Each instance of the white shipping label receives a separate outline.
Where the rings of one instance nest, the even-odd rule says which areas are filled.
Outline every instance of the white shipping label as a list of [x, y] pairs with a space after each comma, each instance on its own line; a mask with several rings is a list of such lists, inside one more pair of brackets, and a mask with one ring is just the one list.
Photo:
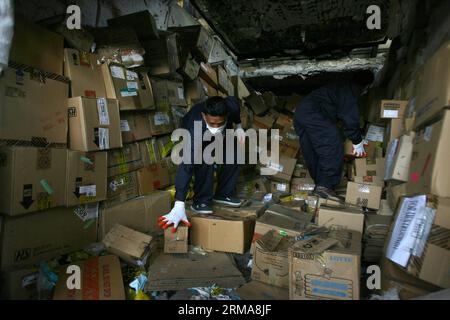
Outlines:
[[360, 187], [359, 185], [358, 191], [359, 193], [363, 193], [370, 194], [370, 186], [368, 185], [361, 185]]
[[182, 87], [179, 87], [178, 90], [178, 95], [179, 99], [184, 99], [184, 91]]
[[135, 72], [128, 70], [126, 72], [126, 76], [127, 80], [132, 81], [138, 79], [138, 74]]
[[433, 129], [432, 126], [428, 126], [427, 128], [426, 126], [423, 137], [425, 141], [429, 142], [431, 140], [432, 134]]
[[284, 169], [283, 165], [275, 163], [270, 162], [269, 166], [267, 167], [270, 169], [272, 169], [278, 172], [282, 172]]
[[383, 112], [383, 118], [398, 118], [399, 111], [397, 110], [393, 110], [385, 109]]
[[97, 201], [96, 203], [92, 203], [84, 205], [77, 207], [74, 211], [77, 216], [84, 222], [93, 219], [97, 219], [98, 217], [99, 204]]
[[128, 88], [126, 89], [122, 89], [121, 92], [121, 96], [123, 97], [127, 97], [138, 96], [138, 92], [137, 91], [133, 89], [128, 89]]
[[109, 129], [107, 128], [98, 128], [99, 142], [99, 146], [100, 150], [104, 150], [109, 149]]
[[118, 66], [110, 66], [111, 75], [112, 77], [121, 79], [125, 80], [125, 73], [123, 68]]
[[170, 123], [170, 119], [168, 114], [164, 112], [156, 112], [155, 116], [154, 117], [154, 121], [156, 126], [165, 125], [171, 124]]
[[139, 87], [137, 82], [127, 82], [127, 88], [130, 90], [138, 90]]
[[99, 119], [99, 124], [102, 125], [110, 125], [109, 115], [107, 105], [106, 99], [104, 98], [98, 98], [97, 100], [97, 104]]
[[393, 231], [387, 248], [386, 257], [390, 260], [404, 267], [407, 265], [414, 247], [416, 240], [413, 234], [414, 226], [413, 222], [422, 219], [425, 214], [426, 216], [426, 210], [422, 210], [426, 207], [426, 195], [421, 195], [410, 198], [404, 198], [394, 225]]
[[38, 278], [39, 273], [37, 272], [23, 277], [22, 280], [21, 284], [23, 288], [27, 287], [36, 283]]
[[120, 122], [121, 128], [121, 132], [130, 132], [131, 130], [129, 124], [127, 120], [121, 120], [121, 124]]
[[412, 254], [417, 257], [421, 257], [425, 249], [426, 244], [433, 224], [435, 219], [436, 209], [425, 207], [421, 213], [415, 221], [413, 231], [413, 236], [416, 240], [416, 243], [414, 245]]
[[83, 195], [85, 195], [91, 197], [95, 197], [96, 195], [96, 185], [91, 185], [87, 186], [81, 186], [79, 189], [79, 193]]
[[376, 125], [370, 125], [366, 136], [366, 139], [370, 141], [379, 142], [383, 142], [384, 138], [384, 127], [374, 126]]
[[286, 192], [287, 188], [287, 185], [285, 184], [277, 184], [276, 187], [277, 191]]

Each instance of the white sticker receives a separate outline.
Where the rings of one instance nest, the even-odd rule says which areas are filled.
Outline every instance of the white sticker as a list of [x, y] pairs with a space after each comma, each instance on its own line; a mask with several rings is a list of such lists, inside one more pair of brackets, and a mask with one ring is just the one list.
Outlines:
[[80, 194], [85, 195], [89, 197], [95, 197], [96, 195], [96, 185], [90, 185], [88, 186], [80, 186], [79, 191]]
[[104, 150], [109, 149], [109, 129], [107, 128], [98, 128], [99, 142], [99, 146], [100, 150]]
[[370, 186], [368, 185], [360, 185], [358, 189], [359, 194], [360, 193], [363, 193], [370, 194]]
[[168, 114], [164, 112], [156, 112], [155, 116], [154, 117], [154, 121], [156, 126], [165, 125], [171, 124], [170, 123], [170, 119]]
[[127, 88], [130, 90], [138, 90], [139, 87], [137, 82], [127, 82]]
[[287, 185], [285, 184], [277, 184], [276, 187], [277, 191], [286, 192], [287, 188]]
[[127, 120], [121, 120], [120, 127], [121, 125], [121, 132], [130, 132], [131, 130], [129, 124]]
[[110, 69], [112, 77], [121, 79], [125, 80], [125, 76], [124, 69], [122, 67], [116, 66], [110, 66]]
[[206, 65], [202, 62], [201, 64], [201, 68], [206, 72], [208, 72], [208, 69]]
[[383, 112], [383, 118], [398, 118], [399, 111], [397, 110], [393, 110], [385, 109]]
[[379, 142], [383, 142], [384, 138], [384, 127], [377, 126], [373, 125], [370, 125], [366, 136], [366, 139], [370, 141]]
[[22, 287], [24, 288], [31, 285], [35, 284], [37, 281], [39, 273], [37, 272], [23, 277], [21, 283]]
[[420, 221], [424, 219], [428, 211], [423, 210], [426, 206], [426, 196], [424, 195], [409, 198], [404, 198], [394, 225], [393, 231], [386, 252], [386, 257], [390, 260], [405, 268], [408, 263], [413, 249], [417, 241], [414, 235], [414, 229], [417, 224], [413, 221]]
[[130, 89], [126, 88], [127, 89], [122, 89], [121, 92], [121, 96], [123, 97], [127, 97], [138, 96], [138, 92], [134, 89]]
[[283, 172], [284, 168], [284, 166], [280, 164], [276, 163], [270, 162], [268, 168], [271, 169], [272, 169], [278, 172]]
[[99, 124], [102, 125], [110, 125], [109, 115], [108, 112], [107, 103], [105, 98], [98, 98], [97, 100], [97, 104], [99, 119]]
[[435, 219], [436, 209], [427, 207], [423, 208], [421, 213], [417, 219], [415, 219], [415, 226], [413, 229], [413, 236], [416, 240], [413, 249], [412, 254], [417, 257], [421, 257], [425, 249], [431, 229]]
[[264, 197], [263, 202], [266, 203], [271, 201], [273, 196], [272, 193], [271, 193], [264, 195]]
[[429, 142], [431, 140], [433, 128], [431, 127], [433, 126], [429, 126], [425, 128], [423, 137], [425, 141]]
[[184, 92], [183, 87], [178, 87], [178, 95], [179, 99], [184, 99]]
[[83, 205], [76, 208], [75, 207], [74, 213], [84, 222], [92, 219], [96, 219], [98, 218], [98, 214], [99, 204], [97, 201], [96, 203], [92, 203]]
[[299, 136], [295, 134], [288, 132], [286, 135], [288, 139], [292, 140], [296, 140], [299, 139]]
[[138, 74], [135, 72], [128, 70], [126, 72], [126, 76], [127, 80], [132, 81], [138, 79]]

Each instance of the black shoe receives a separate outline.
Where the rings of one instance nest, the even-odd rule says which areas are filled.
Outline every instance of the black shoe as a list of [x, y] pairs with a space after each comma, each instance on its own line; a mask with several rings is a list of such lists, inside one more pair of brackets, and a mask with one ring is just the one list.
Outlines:
[[321, 198], [328, 199], [344, 203], [345, 201], [342, 197], [338, 196], [334, 190], [329, 188], [320, 186], [316, 186], [313, 192], [313, 193]]
[[212, 208], [209, 206], [205, 204], [199, 204], [201, 205], [193, 204], [191, 205], [191, 209], [195, 212], [199, 214], [212, 214], [213, 212]]
[[213, 202], [219, 204], [225, 205], [233, 207], [239, 207], [242, 205], [242, 201], [240, 199], [231, 197], [224, 197], [216, 196], [213, 198]]

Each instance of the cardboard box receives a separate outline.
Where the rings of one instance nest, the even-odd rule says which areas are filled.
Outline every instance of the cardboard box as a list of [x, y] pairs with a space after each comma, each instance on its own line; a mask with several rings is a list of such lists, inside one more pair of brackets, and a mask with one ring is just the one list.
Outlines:
[[75, 289], [71, 290], [68, 289], [66, 283], [70, 275], [63, 271], [58, 276], [59, 279], [55, 287], [53, 298], [55, 300], [126, 300], [125, 290], [123, 282], [121, 266], [118, 257], [111, 255], [94, 258], [75, 264], [80, 267], [82, 277], [80, 290]]
[[[189, 106], [191, 107], [197, 103], [202, 102], [200, 101], [206, 100], [210, 85], [203, 85], [202, 79], [198, 78], [193, 81], [186, 81], [185, 83], [186, 95], [186, 99]], [[214, 88], [211, 87], [211, 92], [214, 92]], [[215, 90], [216, 94], [217, 96], [217, 90]]]
[[217, 73], [211, 65], [207, 63], [201, 62], [200, 65], [199, 77], [203, 80], [213, 88], [217, 89], [218, 85], [218, 77]]
[[217, 96], [219, 95], [219, 91], [204, 80], [205, 79], [200, 78], [200, 80], [201, 86], [205, 96], [205, 98]]
[[220, 65], [218, 65], [214, 67], [214, 68], [218, 76], [218, 89], [222, 91], [223, 92], [228, 92], [228, 81], [229, 83], [228, 75], [225, 69]]
[[149, 70], [148, 74], [151, 76], [158, 76], [175, 75], [177, 70], [180, 66], [177, 42], [177, 36], [175, 33], [159, 30], [160, 39], [141, 41], [141, 44], [145, 50], [145, 66]]
[[406, 109], [407, 106], [409, 101], [407, 100], [382, 100], [381, 103], [381, 118], [384, 119], [403, 119], [405, 115]]
[[333, 230], [346, 230], [355, 231], [363, 234], [364, 224], [364, 216], [363, 211], [351, 208], [342, 208], [321, 206], [318, 213], [317, 219], [317, 223], [319, 226], [323, 226]]
[[286, 182], [290, 182], [297, 162], [297, 159], [280, 156], [279, 163], [271, 163], [265, 167], [269, 169], [270, 173], [274, 173], [269, 177], [272, 179], [279, 181]]
[[109, 99], [114, 99], [118, 100], [120, 110], [135, 110], [144, 109], [151, 110], [155, 108], [155, 102], [151, 85], [150, 80], [145, 73], [140, 73], [127, 69], [121, 64], [114, 63], [106, 64], [106, 63], [101, 66], [106, 92], [106, 97]]
[[354, 183], [356, 182], [348, 182], [347, 187], [346, 197], [345, 201], [350, 204], [368, 208], [375, 209], [375, 210], [379, 209], [382, 191], [382, 187], [373, 185]]
[[181, 74], [187, 79], [192, 81], [196, 79], [198, 77], [200, 69], [200, 65], [190, 53], [183, 59], [181, 65], [183, 66], [177, 71]]
[[301, 102], [303, 98], [303, 97], [297, 94], [293, 94], [287, 101], [285, 105], [285, 109], [290, 112], [294, 114], [295, 110], [297, 107]]
[[406, 195], [407, 191], [406, 190], [406, 183], [400, 183], [402, 184], [392, 185], [392, 184], [387, 186], [386, 189], [386, 197], [388, 201], [389, 205], [389, 206], [395, 213], [398, 204], [402, 196]]
[[95, 98], [76, 97], [78, 98], [70, 98], [67, 103], [69, 116], [69, 140], [70, 149], [77, 151], [95, 151], [113, 149], [122, 147], [122, 139], [120, 125], [119, 107], [117, 101], [103, 98], [93, 99]]
[[147, 113], [138, 113], [122, 112], [120, 116], [121, 118], [120, 122], [121, 124], [121, 134], [123, 143], [134, 142], [150, 138], [152, 135], [152, 130], [150, 124], [150, 115]]
[[107, 176], [110, 177], [138, 170], [144, 166], [139, 145], [138, 143], [133, 143], [129, 144], [125, 144], [122, 148], [118, 149], [109, 150], [108, 153]]
[[[450, 250], [446, 244], [450, 241], [450, 237], [448, 231], [450, 228], [450, 199], [433, 196], [420, 195], [413, 197], [404, 197], [401, 202], [396, 213], [395, 220], [391, 229], [386, 248], [386, 257], [390, 260], [403, 268], [410, 274], [422, 280], [443, 288], [450, 288], [450, 278], [448, 274], [450, 267]], [[417, 230], [421, 230], [420, 238], [418, 238]]]
[[405, 119], [391, 119], [386, 131], [385, 144], [387, 144], [399, 137], [406, 132], [406, 128], [405, 124], [407, 120]]
[[247, 98], [250, 94], [250, 93], [242, 79], [242, 78], [237, 75], [235, 76], [231, 76], [231, 81], [234, 86], [235, 96], [239, 98], [239, 99], [243, 99]]
[[104, 206], [100, 212], [98, 234], [98, 239], [100, 240], [104, 238], [107, 233], [111, 230], [113, 226], [117, 223], [132, 229], [144, 233], [159, 232], [161, 230], [158, 224], [158, 219], [159, 217], [169, 213], [171, 209], [171, 201], [169, 192], [161, 191], [157, 191], [148, 195], [129, 200], [123, 203], [111, 206]]
[[139, 266], [144, 266], [150, 252], [150, 245], [153, 239], [150, 235], [147, 235], [126, 227], [116, 223], [111, 230], [106, 234], [102, 241], [107, 251], [119, 257], [128, 263]]
[[446, 110], [443, 115], [442, 119], [417, 132], [414, 141], [408, 180], [407, 185], [407, 190], [408, 194], [422, 193], [423, 194], [429, 193], [443, 197], [450, 197], [450, 175], [448, 161], [450, 158], [450, 110]]
[[415, 123], [415, 128], [417, 128], [438, 114], [442, 108], [450, 105], [450, 58], [450, 42], [446, 42], [440, 49], [436, 51], [432, 57], [426, 61], [417, 79], [417, 83], [415, 107], [416, 116]]
[[284, 182], [270, 181], [270, 192], [273, 193], [290, 193], [291, 191], [291, 186], [289, 182]]
[[0, 195], [0, 212], [11, 216], [43, 210], [65, 205], [66, 189], [66, 149], [48, 148], [20, 147], [2, 147], [0, 150], [0, 174], [2, 178], [3, 185]]
[[[351, 231], [341, 231], [328, 237], [314, 236], [312, 239], [296, 242], [289, 252], [290, 300], [326, 300], [330, 299], [339, 300], [358, 300], [360, 296], [360, 278], [361, 244], [361, 234]], [[320, 258], [321, 264], [317, 263]], [[325, 273], [323, 265], [326, 266]]]
[[86, 246], [96, 241], [97, 229], [93, 226], [85, 229], [85, 224], [74, 212], [74, 208], [68, 208], [61, 207], [18, 217], [13, 217], [1, 216], [0, 221], [1, 238], [0, 245], [0, 269], [3, 270], [15, 268], [15, 269], [35, 264], [41, 261], [46, 261], [64, 254], [82, 249]]
[[188, 227], [181, 225], [179, 225], [175, 233], [172, 232], [172, 228], [165, 229], [164, 244], [164, 253], [174, 254], [181, 253], [188, 253]]
[[121, 203], [139, 196], [139, 189], [138, 185], [137, 172], [133, 171], [125, 174], [121, 174], [117, 176], [112, 177], [108, 177], [107, 183], [108, 187], [107, 192], [107, 197], [109, 205], [113, 205], [119, 203]]
[[252, 271], [251, 275], [252, 279], [258, 281], [271, 285], [284, 288], [289, 288], [289, 272], [288, 249], [294, 242], [292, 237], [283, 237], [274, 230], [271, 230], [256, 242], [255, 249], [253, 252], [253, 258]]
[[255, 224], [255, 220], [252, 218], [239, 218], [227, 219], [217, 215], [210, 215], [206, 216], [196, 215], [189, 211], [189, 220], [192, 226], [190, 230], [190, 243], [195, 246], [199, 246], [207, 250], [211, 250], [223, 252], [243, 254], [247, 252], [250, 246]]
[[167, 86], [168, 98], [170, 106], [187, 106], [187, 103], [185, 97], [183, 83], [184, 82], [168, 81], [166, 83]]
[[106, 97], [106, 91], [98, 55], [80, 51], [79, 50], [66, 48], [64, 51], [64, 75], [71, 80], [71, 97], [77, 97], [81, 96], [95, 98]]
[[308, 170], [304, 165], [300, 164], [296, 164], [294, 171], [293, 176], [299, 178], [311, 178], [311, 177]]
[[107, 194], [107, 153], [105, 152], [86, 153], [82, 152], [67, 150], [67, 160], [66, 179], [67, 183], [66, 190], [66, 199], [65, 203], [67, 207], [106, 200]]
[[37, 280], [39, 273], [38, 268], [30, 266], [19, 269], [13, 269], [0, 272], [0, 282], [3, 286], [0, 286], [0, 299], [7, 300], [38, 300]]
[[168, 164], [164, 162], [159, 163], [147, 166], [137, 171], [137, 175], [139, 190], [139, 195], [146, 195], [153, 191], [167, 187], [171, 185], [170, 180], [170, 176]]
[[283, 135], [282, 139], [279, 144], [280, 148], [280, 154], [283, 156], [290, 158], [297, 158], [297, 156], [300, 150], [300, 143], [298, 138], [296, 139], [289, 139], [284, 136]]
[[167, 111], [158, 111], [156, 112], [152, 112], [149, 114], [150, 126], [150, 131], [152, 136], [156, 136], [160, 135], [169, 134], [175, 129], [174, 126], [172, 115]]
[[312, 218], [312, 214], [305, 213], [280, 205], [271, 205], [263, 215], [256, 220], [255, 230], [252, 242], [254, 243], [272, 229], [289, 236], [298, 236], [311, 222]]
[[214, 39], [205, 28], [200, 25], [192, 25], [194, 26], [172, 27], [168, 29], [171, 31], [177, 33], [179, 37], [178, 42], [182, 48], [193, 53], [195, 55], [201, 60], [208, 61], [213, 48], [214, 43]]
[[370, 158], [358, 158], [356, 159], [355, 160], [355, 175], [359, 177], [374, 176], [376, 176], [383, 177], [383, 176], [385, 172], [385, 158], [378, 158], [374, 160]]
[[22, 64], [48, 72], [63, 76], [63, 60], [64, 38], [60, 35], [46, 29], [23, 18], [16, 16], [15, 19], [13, 37], [10, 52], [10, 60], [17, 63]]
[[37, 141], [46, 145], [52, 143], [67, 144], [67, 130], [68, 126], [67, 117], [67, 113], [65, 105], [68, 97], [68, 84], [60, 81], [55, 80], [31, 73], [31, 69], [19, 70], [11, 68], [5, 68], [3, 76], [0, 79], [0, 106], [0, 140], [17, 140], [31, 142]]
[[[372, 159], [373, 160], [377, 158], [382, 158], [383, 156], [383, 150], [382, 143], [379, 142], [369, 141], [368, 145], [364, 146], [367, 156], [368, 159]], [[348, 140], [346, 140], [344, 144], [344, 153], [346, 156], [355, 157], [353, 153], [353, 145], [352, 141]]]
[[261, 116], [266, 113], [269, 109], [266, 105], [262, 95], [252, 92], [245, 100], [250, 106], [256, 117], [257, 116]]
[[313, 179], [311, 178], [293, 178], [291, 182], [291, 191], [292, 193], [309, 191], [313, 191], [315, 188], [315, 183]]
[[159, 145], [156, 140], [161, 138], [153, 138], [151, 139], [139, 142], [140, 153], [141, 153], [143, 165], [147, 166], [158, 163], [162, 160], [161, 152], [160, 151]]
[[289, 300], [289, 290], [282, 288], [268, 285], [258, 281], [251, 281], [236, 290], [236, 292], [242, 300], [271, 300], [269, 301], [278, 300]]
[[273, 92], [270, 92], [268, 91], [263, 93], [263, 96], [266, 106], [268, 106], [269, 108], [273, 108], [277, 107], [277, 99], [276, 94], [275, 96]]
[[383, 178], [383, 176], [366, 176], [362, 177], [356, 176], [354, 177], [353, 178], [353, 182], [360, 184], [365, 184], [370, 185], [383, 187], [385, 186], [385, 182]]
[[259, 116], [254, 116], [253, 121], [253, 128], [256, 129], [264, 129], [268, 130], [271, 129], [276, 120], [276, 113], [270, 113], [266, 115], [261, 117]]
[[108, 20], [108, 26], [124, 26], [131, 27], [135, 32], [139, 40], [152, 39], [159, 39], [159, 33], [157, 27], [156, 22], [153, 16], [149, 10], [142, 11], [113, 18]]
[[386, 167], [384, 179], [388, 181], [389, 180], [394, 180], [398, 181], [407, 182], [413, 149], [413, 143], [415, 134], [412, 132], [408, 135], [404, 135], [399, 138], [394, 140], [389, 144], [386, 155]]

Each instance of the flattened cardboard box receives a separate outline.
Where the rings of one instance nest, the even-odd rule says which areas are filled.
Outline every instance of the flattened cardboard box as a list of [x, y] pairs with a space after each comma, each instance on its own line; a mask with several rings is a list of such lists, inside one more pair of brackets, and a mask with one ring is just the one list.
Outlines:
[[144, 114], [138, 113], [123, 112], [120, 114], [121, 120], [121, 132], [123, 143], [127, 143], [134, 142], [150, 138], [152, 135], [152, 130], [150, 124], [149, 114], [145, 113]]
[[1, 240], [0, 269], [20, 268], [51, 259], [63, 254], [83, 249], [86, 246], [95, 242], [97, 231], [95, 225], [85, 229], [85, 223], [74, 213], [75, 207], [69, 208], [60, 207], [36, 213], [29, 214], [19, 217], [8, 217], [4, 216], [0, 218]]
[[415, 134], [412, 132], [408, 135], [404, 135], [399, 138], [392, 141], [389, 145], [387, 151], [386, 163], [386, 167], [384, 179], [387, 180], [394, 180], [403, 182], [407, 182], [413, 149], [413, 143]]
[[408, 180], [407, 185], [407, 190], [408, 194], [417, 194], [415, 193], [425, 194], [429, 193], [442, 197], [450, 197], [450, 170], [448, 163], [450, 156], [450, 110], [446, 110], [443, 114], [443, 118], [427, 127], [417, 132], [414, 141]]
[[350, 204], [358, 206], [370, 208], [375, 210], [379, 209], [382, 191], [382, 187], [373, 185], [354, 183], [356, 182], [348, 182], [346, 196], [345, 201]]
[[271, 285], [289, 289], [289, 271], [288, 250], [289, 246], [293, 244], [293, 237], [284, 237], [273, 230], [270, 231], [257, 241], [253, 254], [253, 262], [251, 275], [252, 279], [258, 281]]
[[27, 20], [16, 16], [14, 26], [14, 35], [12, 41], [10, 53], [10, 60], [22, 64], [36, 68], [59, 75], [63, 75], [63, 61], [64, 39], [61, 35], [57, 34]]
[[156, 164], [147, 166], [137, 171], [138, 184], [139, 188], [139, 195], [146, 195], [154, 191], [170, 186], [170, 175], [169, 168], [165, 162], [161, 162]]
[[101, 65], [106, 91], [107, 98], [118, 100], [120, 110], [154, 109], [155, 105], [152, 88], [150, 80], [146, 74], [133, 71], [127, 69], [122, 65], [114, 63], [106, 64]]
[[138, 143], [132, 143], [128, 144], [124, 144], [122, 148], [118, 149], [108, 150], [108, 167], [107, 171], [108, 177], [126, 173], [137, 170], [143, 167], [143, 163], [140, 150]]
[[3, 76], [0, 79], [0, 106], [0, 139], [11, 140], [18, 140], [31, 142], [36, 139], [48, 143], [52, 143], [67, 144], [67, 134], [68, 126], [66, 105], [69, 87], [67, 83], [45, 78], [40, 75], [34, 75], [26, 71], [18, 70], [11, 68], [5, 68]]
[[120, 127], [120, 123], [119, 108], [116, 100], [101, 98], [97, 99], [81, 97], [68, 99], [69, 131], [70, 149], [77, 151], [97, 151], [118, 148], [122, 148], [122, 139]]
[[102, 241], [105, 246], [107, 251], [121, 258], [125, 261], [135, 265], [141, 266], [145, 265], [145, 261], [149, 253], [150, 245], [153, 239], [150, 235], [147, 235], [126, 227], [116, 223], [111, 230], [106, 234]]
[[325, 237], [315, 236], [312, 239], [296, 242], [289, 252], [290, 300], [358, 300], [360, 295], [360, 276], [361, 234], [351, 231], [345, 231], [336, 236]]
[[181, 225], [180, 224], [174, 234], [171, 227], [165, 230], [164, 237], [164, 253], [188, 253], [188, 227]]
[[66, 283], [69, 276], [66, 272], [59, 273], [59, 280], [56, 285], [54, 291], [53, 300], [126, 300], [125, 289], [123, 283], [121, 266], [118, 257], [111, 255], [94, 258], [80, 263], [74, 264], [80, 267], [82, 276], [81, 281], [81, 289], [68, 290]]
[[116, 223], [143, 233], [157, 232], [161, 230], [158, 224], [158, 218], [170, 212], [171, 208], [171, 197], [169, 192], [163, 191], [157, 191], [148, 195], [129, 200], [128, 201], [111, 206], [104, 206], [100, 212], [98, 234], [98, 240], [101, 240], [111, 229]]
[[248, 250], [250, 246], [254, 228], [255, 220], [251, 218], [235, 218], [231, 220], [216, 215], [212, 215], [203, 217], [189, 212], [190, 221], [192, 226], [190, 232], [190, 243], [195, 246], [199, 246], [207, 250], [211, 250], [223, 252], [243, 254]]
[[78, 97], [82, 96], [86, 97], [97, 98], [106, 97], [106, 91], [98, 55], [73, 49], [66, 48], [64, 51], [64, 75], [71, 80], [71, 97]]
[[48, 148], [20, 147], [4, 147], [0, 149], [0, 174], [2, 178], [2, 185], [0, 195], [0, 212], [11, 216], [43, 210], [65, 205], [66, 189], [66, 149]]
[[364, 219], [365, 217], [362, 211], [363, 210], [359, 210], [351, 208], [335, 208], [331, 207], [321, 206], [318, 213], [317, 222], [318, 226], [323, 226], [333, 230], [349, 230], [358, 232], [362, 234], [364, 227]]
[[107, 152], [101, 152], [89, 153], [67, 150], [67, 167], [66, 174], [67, 178], [66, 197], [66, 205], [67, 207], [106, 200], [107, 194], [107, 172], [106, 168], [107, 164]]
[[112, 177], [108, 177], [107, 184], [107, 200], [109, 205], [113, 205], [119, 203], [135, 198], [139, 196], [139, 192], [137, 176], [137, 171], [127, 173]]

